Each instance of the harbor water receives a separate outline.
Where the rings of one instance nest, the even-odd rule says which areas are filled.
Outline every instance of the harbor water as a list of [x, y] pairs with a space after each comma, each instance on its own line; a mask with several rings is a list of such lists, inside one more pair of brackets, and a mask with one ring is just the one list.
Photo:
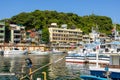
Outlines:
[[[30, 70], [29, 66], [27, 65], [25, 60], [26, 58], [30, 58], [32, 62], [31, 72], [32, 72], [35, 72], [32, 75], [32, 80], [44, 80], [45, 75], [42, 73], [45, 72], [46, 74], [46, 79], [49, 80], [80, 80], [79, 77], [81, 73], [81, 69], [80, 71], [81, 66], [79, 66], [76, 64], [70, 64], [65, 62], [65, 58], [62, 56], [66, 56], [63, 54], [52, 54], [48, 55], [43, 55], [45, 56], [37, 55], [28, 55], [12, 56], [0, 56], [0, 80], [19, 80], [23, 77], [25, 78], [21, 80], [30, 80], [30, 75], [27, 75], [30, 73], [29, 69]], [[13, 73], [16, 75], [4, 75], [5, 73], [8, 74]], [[24, 77], [25, 76], [27, 77]]]

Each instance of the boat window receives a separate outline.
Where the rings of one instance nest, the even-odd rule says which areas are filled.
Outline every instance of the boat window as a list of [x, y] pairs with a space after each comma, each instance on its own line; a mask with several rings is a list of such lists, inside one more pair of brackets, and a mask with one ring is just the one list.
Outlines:
[[117, 48], [117, 52], [120, 52], [120, 48]]
[[109, 52], [109, 49], [107, 48], [105, 48], [105, 52]]
[[109, 43], [108, 47], [110, 48], [111, 46]]
[[93, 48], [93, 51], [96, 51], [96, 48]]
[[20, 50], [18, 48], [14, 48], [14, 50]]
[[100, 48], [105, 48], [105, 45], [100, 45]]

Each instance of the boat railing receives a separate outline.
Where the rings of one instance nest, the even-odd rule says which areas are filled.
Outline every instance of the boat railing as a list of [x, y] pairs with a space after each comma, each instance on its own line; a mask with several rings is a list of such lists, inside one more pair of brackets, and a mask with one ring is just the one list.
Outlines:
[[[113, 68], [120, 69], [120, 66], [118, 65], [109, 65], [109, 68]], [[100, 65], [100, 67], [104, 67], [103, 68], [107, 65]]]

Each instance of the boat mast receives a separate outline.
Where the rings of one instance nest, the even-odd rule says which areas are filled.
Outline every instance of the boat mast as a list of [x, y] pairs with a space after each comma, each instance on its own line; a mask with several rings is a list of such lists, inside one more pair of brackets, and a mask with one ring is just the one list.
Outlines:
[[115, 41], [117, 37], [116, 25], [115, 23], [114, 25], [114, 37]]
[[[98, 65], [99, 63], [98, 62], [99, 50], [100, 49], [97, 49], [98, 51], [96, 54], [96, 66], [98, 69]], [[99, 34], [98, 29], [98, 25], [96, 23], [96, 30], [97, 28], [96, 32], [97, 36], [96, 34], [96, 42], [98, 40]], [[99, 45], [95, 46], [98, 47], [98, 46]]]

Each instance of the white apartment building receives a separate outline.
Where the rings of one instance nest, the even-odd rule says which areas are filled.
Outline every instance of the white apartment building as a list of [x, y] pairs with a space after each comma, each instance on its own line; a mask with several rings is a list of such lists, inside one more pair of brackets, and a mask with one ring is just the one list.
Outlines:
[[83, 35], [83, 40], [81, 40], [85, 43], [90, 43], [90, 36], [86, 34], [87, 35]]
[[74, 48], [75, 49], [77, 44], [82, 41], [82, 31], [79, 29], [67, 29], [66, 25], [65, 24], [60, 28], [58, 28], [54, 26], [55, 27], [50, 27], [49, 30], [50, 36], [49, 40], [50, 38], [51, 47], [59, 50], [68, 50], [72, 48]]
[[0, 22], [0, 43], [4, 43], [5, 39], [5, 23], [4, 22]]
[[13, 24], [10, 24], [11, 36], [11, 43], [19, 43], [23, 40], [25, 40], [25, 34], [26, 36], [25, 32], [25, 28], [26, 27]]

